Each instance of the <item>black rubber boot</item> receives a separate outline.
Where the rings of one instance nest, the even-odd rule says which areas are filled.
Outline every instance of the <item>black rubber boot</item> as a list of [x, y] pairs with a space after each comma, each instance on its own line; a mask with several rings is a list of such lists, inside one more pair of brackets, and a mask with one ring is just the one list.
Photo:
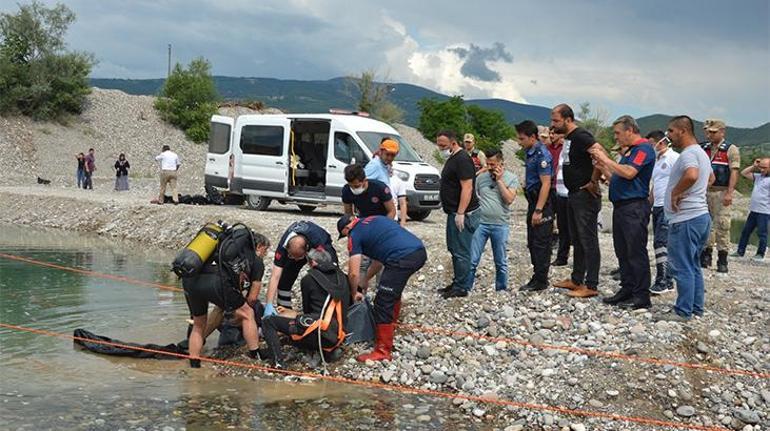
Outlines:
[[728, 255], [728, 251], [718, 251], [717, 272], [722, 273], [728, 273], [728, 263], [727, 259]]
[[706, 247], [703, 251], [701, 255], [701, 267], [704, 268], [708, 268], [711, 266], [712, 260], [712, 248], [710, 247]]

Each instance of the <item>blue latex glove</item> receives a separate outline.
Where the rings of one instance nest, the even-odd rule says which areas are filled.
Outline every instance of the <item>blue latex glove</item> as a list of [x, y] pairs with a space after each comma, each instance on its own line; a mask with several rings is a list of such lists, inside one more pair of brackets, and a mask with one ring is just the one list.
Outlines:
[[264, 308], [264, 312], [262, 317], [264, 318], [271, 315], [277, 315], [277, 313], [272, 303], [267, 303]]

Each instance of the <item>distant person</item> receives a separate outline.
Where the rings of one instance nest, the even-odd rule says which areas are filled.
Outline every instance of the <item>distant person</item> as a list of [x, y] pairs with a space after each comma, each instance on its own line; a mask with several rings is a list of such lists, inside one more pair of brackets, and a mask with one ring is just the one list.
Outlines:
[[165, 202], [165, 194], [167, 183], [171, 188], [173, 204], [179, 204], [179, 196], [177, 192], [177, 176], [178, 170], [181, 164], [179, 157], [175, 152], [171, 151], [169, 145], [163, 145], [161, 154], [155, 157], [155, 161], [160, 161], [160, 166], [161, 170], [160, 175], [160, 187], [158, 204], [161, 205]]
[[464, 148], [470, 157], [473, 162], [475, 171], [478, 173], [480, 170], [486, 167], [486, 158], [485, 154], [475, 147], [475, 136], [470, 133], [465, 133], [463, 140], [463, 144]]
[[359, 164], [345, 166], [344, 174], [347, 184], [343, 186], [341, 196], [343, 204], [344, 213], [352, 215], [355, 213], [360, 217], [365, 217], [373, 215], [379, 215], [386, 216], [392, 219], [396, 218], [396, 210], [394, 200], [389, 187], [390, 178], [388, 177], [385, 183], [378, 180], [371, 179], [367, 179], [364, 167]]
[[116, 191], [125, 191], [129, 190], [128, 174], [129, 174], [130, 165], [125, 156], [122, 152], [115, 163], [114, 167], [116, 171], [116, 175], [115, 188]]
[[440, 190], [440, 198], [443, 210], [447, 214], [446, 223], [446, 238], [447, 248], [452, 257], [453, 269], [453, 278], [451, 284], [439, 290], [443, 298], [466, 297], [471, 287], [470, 272], [471, 266], [470, 255], [471, 245], [474, 234], [480, 223], [479, 201], [475, 191], [476, 169], [470, 155], [458, 142], [454, 132], [446, 130], [438, 133], [436, 139], [436, 144], [446, 161], [441, 173]]
[[509, 237], [511, 206], [516, 196], [519, 182], [514, 174], [505, 169], [502, 150], [492, 149], [485, 152], [487, 165], [477, 176], [475, 186], [480, 205], [480, 224], [473, 236], [471, 247], [471, 270], [470, 279], [471, 289], [474, 283], [476, 271], [487, 242], [490, 240], [495, 267], [495, 291], [502, 291], [507, 289], [508, 279], [508, 264], [507, 245]]
[[364, 169], [366, 178], [376, 180], [388, 185], [390, 181], [390, 176], [389, 171], [393, 168], [392, 164], [400, 149], [399, 144], [395, 139], [389, 138], [383, 138], [380, 144], [379, 150], [375, 152], [372, 160], [368, 162]]
[[598, 295], [598, 282], [601, 257], [598, 239], [598, 217], [601, 206], [601, 195], [598, 183], [601, 172], [593, 166], [590, 150], [601, 147], [591, 133], [576, 124], [573, 110], [567, 104], [559, 104], [551, 112], [551, 125], [555, 132], [565, 135], [564, 149], [565, 155], [562, 159], [564, 183], [568, 190], [568, 210], [569, 228], [573, 246], [573, 269], [570, 278], [553, 284], [556, 287], [570, 289], [567, 294], [572, 297], [586, 298]]
[[391, 193], [394, 199], [397, 214], [395, 220], [399, 223], [401, 227], [406, 227], [408, 210], [407, 196], [407, 185], [405, 181], [401, 180], [398, 175], [394, 174], [394, 169], [389, 169], [390, 173], [390, 183]]
[[93, 190], [93, 181], [92, 176], [96, 169], [95, 160], [95, 152], [93, 148], [90, 148], [84, 158], [85, 163], [84, 178], [84, 189], [89, 189]]
[[674, 147], [680, 150], [680, 157], [672, 167], [665, 197], [665, 211], [670, 224], [668, 247], [668, 258], [676, 280], [677, 298], [672, 312], [659, 317], [662, 319], [683, 322], [689, 321], [693, 315], [702, 316], [704, 312], [705, 294], [703, 274], [698, 259], [708, 239], [711, 222], [706, 199], [707, 188], [714, 178], [709, 157], [699, 145], [695, 137], [693, 120], [686, 116], [676, 116], [669, 122], [667, 131]]
[[539, 291], [547, 288], [552, 248], [551, 244], [553, 224], [553, 209], [551, 208], [549, 196], [553, 172], [551, 154], [545, 146], [538, 138], [538, 130], [536, 124], [530, 120], [525, 120], [515, 126], [519, 139], [520, 144], [525, 152], [525, 169], [526, 175], [524, 188], [528, 205], [526, 222], [527, 236], [527, 245], [533, 270], [533, 274], [530, 280], [519, 289], [523, 291]]
[[712, 252], [716, 246], [718, 254], [717, 273], [728, 273], [728, 254], [731, 247], [730, 240], [731, 210], [734, 192], [738, 180], [740, 165], [740, 153], [738, 147], [725, 139], [726, 124], [723, 120], [711, 119], [704, 122], [704, 128], [708, 140], [703, 144], [703, 148], [710, 159], [715, 178], [714, 183], [709, 187], [708, 196], [708, 206], [712, 221], [708, 244], [701, 257], [701, 264], [704, 269], [712, 264]]
[[752, 165], [744, 169], [741, 173], [742, 176], [753, 181], [753, 187], [747, 220], [743, 228], [737, 250], [735, 256], [744, 256], [750, 235], [756, 228], [759, 241], [756, 253], [754, 259], [760, 261], [764, 259], [767, 246], [768, 230], [768, 226], [770, 223], [770, 158], [763, 158], [754, 160]]
[[649, 256], [647, 251], [648, 227], [650, 215], [649, 188], [655, 162], [655, 150], [646, 138], [641, 138], [639, 127], [635, 119], [628, 115], [623, 115], [614, 121], [612, 125], [615, 140], [620, 146], [620, 159], [616, 162], [600, 147], [591, 148], [591, 154], [601, 169], [606, 169], [609, 174], [609, 198], [613, 205], [612, 222], [613, 243], [616, 256], [620, 266], [620, 288], [613, 296], [603, 298], [603, 303], [633, 310], [650, 308], [650, 276]]
[[646, 137], [653, 144], [656, 151], [656, 160], [652, 177], [652, 186], [649, 199], [652, 205], [653, 246], [655, 255], [656, 273], [656, 278], [650, 289], [650, 293], [656, 295], [674, 290], [673, 281], [673, 275], [668, 262], [668, 255], [667, 251], [668, 241], [669, 223], [664, 211], [665, 195], [672, 167], [679, 157], [677, 152], [669, 149], [670, 141], [660, 129], [649, 133]]
[[85, 155], [81, 152], [76, 155], [77, 166], [76, 175], [77, 184], [78, 188], [85, 188]]
[[567, 154], [568, 149], [564, 150], [564, 135], [550, 130], [550, 145], [547, 146], [552, 158], [554, 174], [552, 184], [551, 196], [552, 206], [556, 219], [555, 223], [558, 229], [558, 245], [555, 259], [550, 265], [555, 267], [568, 265], [568, 261], [571, 244], [571, 239], [568, 218], [568, 191], [564, 183], [562, 160]]

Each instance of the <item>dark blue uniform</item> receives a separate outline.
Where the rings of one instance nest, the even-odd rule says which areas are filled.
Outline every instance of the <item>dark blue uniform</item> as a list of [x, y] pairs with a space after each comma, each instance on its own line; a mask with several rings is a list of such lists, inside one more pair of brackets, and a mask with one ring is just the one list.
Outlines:
[[653, 146], [646, 139], [641, 139], [636, 142], [621, 155], [619, 164], [633, 167], [637, 172], [636, 176], [629, 180], [615, 174], [610, 178], [609, 196], [613, 204], [613, 236], [614, 250], [620, 266], [621, 288], [613, 298], [619, 301], [629, 301], [630, 306], [649, 308], [650, 302], [649, 288], [651, 281], [649, 259], [647, 251], [648, 233], [648, 226], [651, 210], [648, 198], [650, 181], [654, 167], [656, 156]]
[[358, 195], [353, 194], [349, 185], [343, 186], [341, 197], [344, 204], [354, 204], [356, 213], [359, 217], [366, 217], [376, 215], [387, 215], [387, 211], [385, 207], [385, 203], [393, 199], [389, 186], [377, 180], [367, 179], [368, 187], [362, 194]]
[[[399, 301], [409, 278], [423, 266], [427, 258], [426, 250], [421, 240], [388, 217], [380, 216], [372, 216], [363, 219], [359, 219], [350, 230], [348, 236], [348, 248], [350, 256], [365, 255], [382, 263], [384, 268], [377, 290], [374, 302], [374, 316], [376, 324], [388, 324], [393, 322], [395, 305]], [[360, 275], [365, 278], [365, 273]]]
[[532, 226], [532, 218], [535, 212], [542, 184], [540, 177], [545, 175], [550, 176], [553, 182], [554, 178], [552, 156], [542, 142], [538, 141], [535, 145], [526, 151], [525, 193], [528, 204], [527, 217], [527, 243], [534, 272], [532, 278], [525, 288], [529, 290], [540, 290], [547, 287], [551, 255], [551, 238], [553, 227], [553, 212], [550, 203], [550, 199], [546, 199], [542, 209], [542, 223], [536, 226]]

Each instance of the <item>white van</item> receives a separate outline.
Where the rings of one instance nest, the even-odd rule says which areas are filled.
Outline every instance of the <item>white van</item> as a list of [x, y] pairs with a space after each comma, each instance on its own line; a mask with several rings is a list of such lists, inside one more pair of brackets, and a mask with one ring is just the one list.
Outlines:
[[440, 207], [439, 193], [440, 177], [436, 169], [423, 161], [394, 128], [380, 121], [354, 114], [282, 114], [278, 115], [243, 115], [236, 118], [216, 115], [212, 116], [205, 174], [205, 184], [243, 195], [248, 206], [258, 210], [265, 210], [273, 199], [281, 203], [295, 203], [304, 212], [312, 212], [316, 207], [332, 203], [341, 204], [341, 192], [345, 182], [343, 170], [350, 163], [366, 164], [370, 159], [384, 137], [390, 137], [400, 142], [400, 151], [393, 164], [395, 174], [407, 183], [408, 214], [412, 219], [423, 220], [435, 209]]

